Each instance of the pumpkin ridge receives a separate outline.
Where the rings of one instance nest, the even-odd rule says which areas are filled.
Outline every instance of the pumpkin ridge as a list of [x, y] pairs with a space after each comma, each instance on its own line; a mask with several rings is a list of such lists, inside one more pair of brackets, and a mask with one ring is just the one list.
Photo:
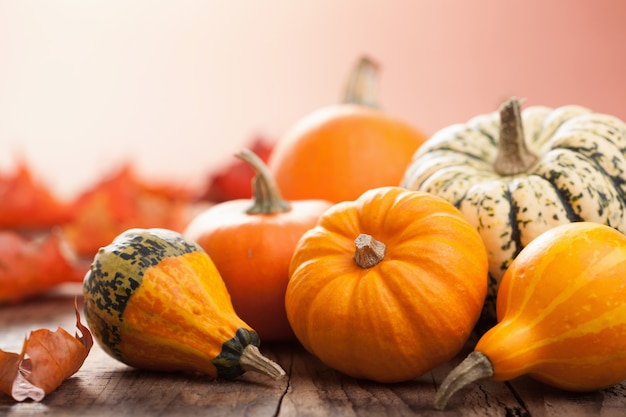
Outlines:
[[567, 219], [571, 222], [580, 222], [584, 220], [575, 213], [571, 199], [571, 195], [569, 190], [563, 190], [554, 182], [554, 178], [550, 178], [539, 174], [534, 174], [536, 175], [544, 180], [554, 188], [555, 194], [558, 198], [565, 212]]
[[509, 242], [515, 246], [512, 256], [512, 260], [520, 253], [523, 248], [521, 240], [521, 231], [517, 220], [520, 212], [520, 206], [517, 200], [513, 199], [510, 187], [510, 181], [507, 181], [505, 192], [503, 194], [503, 198], [508, 200], [511, 208], [508, 212], [508, 218], [509, 216], [508, 225], [510, 230], [509, 237]]
[[[614, 140], [614, 136], [620, 139], [621, 135], [626, 134], [626, 124], [612, 116], [607, 116], [609, 120], [599, 119], [601, 115], [597, 114], [595, 119], [584, 120], [588, 123], [595, 126], [601, 126], [605, 128], [604, 132], [600, 129], [592, 131], [594, 135], [603, 139], [622, 152], [624, 151], [624, 148], [619, 146], [618, 142]], [[588, 125], [582, 126], [578, 125], [568, 126], [567, 132], [572, 132], [585, 133], [589, 131]], [[614, 124], [622, 124], [621, 129]]]
[[567, 105], [557, 108], [551, 109], [545, 116], [542, 121], [539, 134], [538, 142], [543, 144], [550, 142], [552, 137], [565, 125], [571, 122], [581, 116], [592, 115], [597, 118], [598, 114], [594, 114], [588, 109], [584, 107], [576, 105]]
[[[441, 131], [436, 133], [418, 148], [412, 159], [414, 161], [426, 155], [435, 152], [453, 153], [492, 166], [497, 153], [497, 144], [493, 141], [481, 134], [481, 132], [473, 127], [458, 124], [449, 126]], [[450, 140], [446, 135], [452, 136], [453, 140]]]
[[[424, 178], [424, 181], [420, 184], [419, 188], [432, 194], [437, 195], [446, 199], [458, 209], [463, 201], [467, 199], [470, 191], [470, 187], [458, 187], [458, 183], [466, 183], [479, 176], [487, 178], [493, 178], [490, 173], [484, 174], [477, 170], [462, 170], [457, 167], [444, 167]], [[462, 189], [462, 194], [457, 192]]]
[[[520, 231], [520, 243], [522, 247], [527, 245], [547, 227], [551, 227], [562, 224], [567, 217], [559, 198], [555, 193], [554, 187], [538, 175], [530, 174], [530, 175], [517, 177], [509, 181], [509, 188], [512, 198], [516, 203], [519, 208], [516, 218], [517, 225]], [[540, 205], [534, 205], [526, 204], [529, 198], [540, 202]]]
[[486, 182], [484, 188], [473, 187], [468, 190], [468, 195], [459, 208], [469, 222], [476, 228], [488, 249], [489, 257], [489, 269], [491, 273], [504, 270], [510, 261], [512, 253], [510, 242], [506, 239], [510, 232], [510, 218], [507, 213], [510, 209], [510, 201], [501, 197], [508, 188], [507, 182], [502, 180]]
[[473, 128], [475, 129], [475, 130], [484, 136], [489, 139], [489, 141], [494, 148], [497, 148], [499, 140], [495, 138], [497, 137], [496, 136], [492, 134], [487, 130], [483, 127], [483, 124], [479, 124]]
[[[621, 160], [622, 168], [626, 163], [626, 125], [614, 117], [608, 116], [609, 120], [597, 119], [602, 115], [596, 115], [596, 118], [592, 119], [583, 118], [576, 119], [577, 123], [569, 123], [566, 129], [565, 128], [556, 135], [549, 143], [554, 147], [568, 148], [575, 151], [584, 150], [595, 151], [593, 152], [584, 152], [582, 153], [596, 160], [601, 161], [603, 156], [612, 156], [611, 160]], [[621, 169], [615, 177], [621, 177], [625, 169]], [[599, 149], [602, 144], [603, 150]], [[616, 126], [617, 123], [623, 127]], [[616, 168], [615, 164], [612, 168]]]
[[[412, 280], [389, 280], [385, 281], [381, 280], [390, 293], [395, 294], [410, 293], [412, 298], [401, 298], [397, 296], [395, 302], [402, 306], [402, 310], [407, 311], [408, 317], [412, 314], [419, 318], [421, 306], [438, 298], [443, 302], [450, 302], [449, 295], [442, 290], [446, 285], [442, 282], [433, 280], [426, 285], [422, 282], [416, 282]], [[422, 322], [420, 326], [413, 329], [419, 340], [427, 339], [445, 346], [445, 336], [441, 336], [443, 327], [450, 329], [458, 327], [458, 314], [450, 318], [450, 311], [433, 309], [428, 313], [432, 316], [432, 320]], [[399, 260], [390, 260], [385, 262], [384, 269], [384, 275], [390, 275], [389, 269], [409, 271], [411, 273], [398, 273], [399, 276], [425, 276], [433, 273], [431, 268]], [[480, 311], [480, 306], [476, 304], [475, 309]], [[440, 277], [443, 272], [437, 271]], [[434, 284], [438, 284], [438, 288], [434, 288]], [[409, 291], [409, 287], [416, 289]]]
[[[618, 208], [613, 212], [623, 213], [624, 209], [624, 203], [620, 196], [621, 192], [619, 189], [611, 190], [613, 183], [609, 176], [605, 175], [603, 170], [601, 171], [591, 169], [587, 170], [587, 167], [596, 168], [597, 162], [590, 158], [584, 155], [562, 147], [559, 156], [562, 158], [573, 158], [568, 162], [567, 168], [577, 168], [570, 170], [575, 173], [582, 172], [588, 172], [592, 177], [580, 175], [572, 178], [571, 180], [562, 182], [565, 186], [570, 185], [576, 187], [580, 179], [580, 183], [580, 195], [573, 196], [577, 204], [572, 204], [573, 208], [580, 208], [574, 214], [580, 218], [600, 223], [611, 224], [611, 217], [605, 211], [611, 207], [607, 206], [617, 199]], [[591, 213], [585, 213], [585, 208], [589, 208], [590, 203], [596, 203], [596, 210]], [[623, 223], [624, 214], [621, 214], [619, 224]], [[560, 165], [562, 161], [558, 161]]]
[[564, 147], [564, 149], [568, 149], [576, 153], [582, 157], [585, 157], [589, 164], [594, 166], [598, 172], [602, 173], [607, 180], [612, 184], [617, 192], [612, 197], [618, 198], [622, 207], [622, 211], [626, 209], [626, 194], [624, 190], [626, 186], [626, 172], [621, 172], [616, 176], [610, 174], [598, 160], [602, 155], [599, 151], [592, 155], [591, 156], [581, 152], [582, 147], [572, 147]]
[[[477, 155], [474, 153], [472, 153], [473, 149], [469, 145], [467, 150], [458, 149], [454, 147], [445, 146], [441, 146], [431, 151], [432, 152], [435, 150], [448, 152], [455, 153], [461, 155], [466, 158], [474, 160], [478, 162], [484, 162], [485, 160], [484, 155]], [[497, 174], [493, 171], [494, 175], [495, 174], [499, 176], [501, 175]], [[489, 165], [493, 165], [491, 160]]]
[[[583, 134], [589, 132], [580, 127], [573, 127], [568, 130], [562, 139], [565, 143], [559, 142], [559, 148], [568, 149], [580, 155], [588, 158], [601, 167], [608, 177], [618, 180], [621, 185], [626, 184], [626, 179], [623, 178], [624, 171], [619, 171], [617, 175], [612, 175], [605, 169], [603, 164], [600, 162], [607, 153], [612, 156], [613, 166], [615, 168], [615, 159], [620, 158], [626, 164], [626, 156], [625, 158], [626, 149], [621, 147], [609, 136], [596, 131], [593, 131], [594, 139], [600, 138], [604, 142], [605, 146], [611, 148], [610, 152], [599, 150], [600, 145], [598, 140], [594, 141], [588, 147], [581, 144], [572, 144], [568, 143], [567, 139], [571, 139], [572, 133]], [[607, 124], [598, 122], [600, 124], [606, 125]]]

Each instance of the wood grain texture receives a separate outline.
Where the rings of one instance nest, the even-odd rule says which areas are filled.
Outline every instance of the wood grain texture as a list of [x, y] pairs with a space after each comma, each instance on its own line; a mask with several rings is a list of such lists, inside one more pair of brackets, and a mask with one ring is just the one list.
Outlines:
[[[266, 416], [270, 417], [371, 416], [516, 416], [551, 417], [600, 416], [609, 417], [626, 415], [626, 383], [592, 393], [570, 393], [548, 387], [525, 377], [506, 383], [485, 381], [459, 393], [451, 399], [445, 411], [434, 411], [432, 403], [437, 386], [447, 374], [469, 351], [464, 351], [454, 360], [418, 378], [404, 383], [384, 384], [350, 378], [327, 367], [296, 343], [282, 344], [263, 344], [260, 351], [280, 364], [287, 372], [287, 378], [275, 381], [254, 373], [247, 373], [233, 381], [209, 378], [200, 374], [147, 372], [133, 369], [111, 358], [96, 345], [80, 370], [40, 403], [29, 401], [19, 403], [0, 393], [0, 416], [111, 416], [115, 417], [158, 416]], [[25, 336], [32, 330], [43, 328], [56, 329], [59, 325], [74, 334], [75, 328], [72, 294], [63, 293], [19, 305], [0, 307], [0, 349], [19, 352]]]

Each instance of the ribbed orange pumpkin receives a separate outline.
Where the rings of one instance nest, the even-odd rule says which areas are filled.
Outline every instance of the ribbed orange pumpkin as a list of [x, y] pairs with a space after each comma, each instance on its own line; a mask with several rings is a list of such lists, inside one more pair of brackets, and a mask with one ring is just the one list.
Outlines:
[[394, 382], [412, 379], [455, 356], [466, 342], [480, 314], [487, 288], [487, 257], [485, 247], [477, 232], [449, 202], [430, 194], [410, 191], [397, 187], [383, 187], [368, 191], [355, 201], [338, 203], [322, 215], [316, 227], [305, 233], [296, 248], [290, 267], [290, 277], [285, 302], [288, 319], [296, 335], [305, 348], [329, 366], [353, 377], [383, 382]]
[[310, 199], [322, 199], [334, 202], [354, 200], [368, 189], [384, 186], [394, 186], [399, 184], [414, 153], [426, 139], [425, 135], [414, 127], [391, 114], [379, 110], [375, 98], [377, 64], [364, 57], [357, 65], [350, 80], [348, 91], [343, 103], [320, 108], [300, 120], [277, 142], [267, 164], [284, 197], [289, 200]]
[[280, 192], [261, 158], [249, 150], [245, 149], [236, 155], [252, 166], [256, 172], [252, 185], [254, 198], [231, 200], [214, 205], [197, 215], [189, 224], [183, 234], [188, 239], [195, 242], [204, 249], [216, 266], [225, 283], [237, 314], [256, 331], [263, 341], [285, 341], [295, 339], [285, 313], [284, 298], [289, 276], [289, 264], [295, 247], [302, 235], [316, 224], [319, 217], [332, 203], [320, 200], [303, 200], [290, 202], [283, 199]]
[[497, 381], [506, 381], [525, 374], [552, 386], [573, 391], [590, 391], [607, 387], [626, 379], [626, 236], [608, 226], [590, 222], [580, 222], [559, 226], [542, 234], [523, 249], [505, 273], [497, 297], [498, 324], [483, 335], [475, 347], [475, 351], [444, 380], [435, 400], [435, 408], [444, 408], [451, 395], [476, 380], [487, 378]]

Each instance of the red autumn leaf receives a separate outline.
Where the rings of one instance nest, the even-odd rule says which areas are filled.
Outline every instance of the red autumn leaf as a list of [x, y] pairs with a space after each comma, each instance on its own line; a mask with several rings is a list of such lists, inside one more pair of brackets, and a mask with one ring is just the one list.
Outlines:
[[0, 174], [0, 228], [22, 228], [33, 229], [46, 228], [66, 222], [70, 218], [67, 209], [67, 205], [60, 200], [43, 184], [35, 180], [26, 163], [20, 160], [13, 174]]
[[[252, 179], [255, 175], [254, 169], [246, 162], [237, 158], [228, 164], [221, 167], [210, 175], [204, 192], [200, 195], [199, 200], [217, 203], [229, 200], [251, 198], [252, 194], [252, 188], [251, 183]], [[273, 148], [267, 141], [260, 137], [256, 137], [248, 148], [260, 157], [266, 163]]]
[[71, 250], [63, 240], [58, 230], [31, 239], [12, 231], [0, 231], [0, 304], [13, 303], [21, 301], [43, 293], [62, 283], [69, 282], [82, 282], [84, 275], [88, 269], [88, 264], [77, 259]]
[[159, 227], [179, 231], [183, 230], [189, 220], [188, 207], [192, 192], [182, 187], [166, 184], [148, 183], [139, 179], [128, 164], [112, 175], [79, 196], [72, 206], [72, 220], [63, 227], [65, 235], [79, 256], [94, 256], [99, 248], [108, 244], [120, 233], [130, 228], [141, 227], [139, 228]]
[[17, 401], [23, 401], [28, 398], [39, 401], [55, 390], [68, 378], [78, 371], [87, 357], [93, 344], [93, 339], [89, 330], [81, 323], [78, 308], [75, 301], [76, 325], [79, 331], [73, 336], [60, 327], [54, 332], [47, 329], [34, 330], [25, 341], [22, 351], [19, 355], [15, 353], [10, 353], [0, 350], [0, 390]]

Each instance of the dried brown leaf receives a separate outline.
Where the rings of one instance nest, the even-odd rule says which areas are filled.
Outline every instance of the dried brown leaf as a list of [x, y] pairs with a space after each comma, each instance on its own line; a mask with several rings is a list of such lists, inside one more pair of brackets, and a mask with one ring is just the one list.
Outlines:
[[74, 337], [60, 327], [54, 332], [47, 329], [39, 329], [32, 332], [29, 337], [25, 340], [21, 354], [9, 353], [0, 350], [0, 390], [10, 396], [17, 401], [23, 401], [29, 398], [35, 401], [41, 401], [49, 394], [58, 388], [64, 381], [78, 371], [86, 359], [93, 344], [92, 336], [89, 330], [81, 323], [78, 308], [75, 302], [77, 332]]

